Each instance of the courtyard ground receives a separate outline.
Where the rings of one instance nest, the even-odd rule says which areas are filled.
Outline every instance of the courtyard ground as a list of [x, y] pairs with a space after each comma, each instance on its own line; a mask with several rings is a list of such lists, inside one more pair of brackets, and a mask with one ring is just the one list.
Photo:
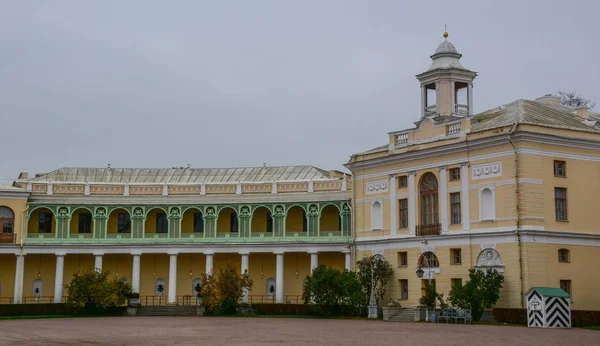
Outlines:
[[164, 317], [96, 317], [86, 318], [0, 320], [0, 345], [199, 345], [267, 345], [277, 344], [300, 345], [487, 345], [599, 345], [600, 332], [592, 330], [573, 329], [565, 330], [502, 326], [407, 323], [358, 320], [274, 318]]

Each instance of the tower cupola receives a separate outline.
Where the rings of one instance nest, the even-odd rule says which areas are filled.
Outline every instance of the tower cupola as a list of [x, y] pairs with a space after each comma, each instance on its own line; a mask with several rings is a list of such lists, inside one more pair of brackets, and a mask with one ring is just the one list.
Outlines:
[[431, 55], [432, 63], [428, 70], [416, 76], [421, 85], [421, 120], [425, 117], [435, 118], [437, 120], [442, 120], [447, 117], [456, 118], [463, 118], [473, 115], [473, 100], [472, 95], [473, 81], [476, 77], [477, 73], [463, 67], [460, 60], [462, 56], [457, 50], [453, 44], [447, 40], [448, 33], [444, 31], [444, 41], [439, 44], [433, 55]]

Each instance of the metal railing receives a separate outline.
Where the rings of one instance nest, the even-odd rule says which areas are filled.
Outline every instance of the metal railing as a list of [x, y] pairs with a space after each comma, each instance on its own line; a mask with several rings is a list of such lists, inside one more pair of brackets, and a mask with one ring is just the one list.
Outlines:
[[0, 304], [13, 304], [14, 302], [14, 297], [0, 297]]
[[462, 115], [468, 115], [469, 113], [468, 105], [462, 104], [456, 104], [455, 107], [455, 113]]
[[[174, 305], [168, 302], [168, 297], [163, 294], [161, 295], [140, 296], [139, 305], [144, 306], [159, 306]], [[176, 296], [176, 306], [195, 306], [200, 304], [200, 299], [193, 295], [185, 295], [181, 296]]]
[[[253, 304], [265, 303], [269, 303], [276, 304], [276, 294], [269, 295], [248, 295], [248, 303]], [[302, 295], [284, 295], [284, 299], [283, 303], [288, 304], [304, 304], [302, 297]]]
[[[22, 299], [22, 304], [45, 304], [54, 303], [54, 296], [24, 296]], [[64, 297], [62, 299], [62, 303], [66, 303], [68, 298]]]
[[425, 236], [440, 235], [441, 231], [441, 225], [439, 224], [432, 224], [430, 225], [418, 225], [416, 230], [417, 236]]

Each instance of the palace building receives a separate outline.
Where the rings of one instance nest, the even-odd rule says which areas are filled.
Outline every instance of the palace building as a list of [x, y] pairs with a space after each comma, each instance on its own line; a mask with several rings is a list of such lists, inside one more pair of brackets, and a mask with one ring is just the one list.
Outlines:
[[64, 287], [77, 273], [99, 269], [129, 280], [134, 291], [140, 293], [143, 303], [157, 303], [183, 303], [184, 299], [196, 298], [195, 287], [203, 273], [210, 273], [230, 262], [242, 272], [248, 270], [255, 287], [243, 299], [250, 302], [301, 302], [303, 278], [320, 262], [342, 270], [351, 269], [350, 248], [350, 179], [345, 174], [333, 171], [329, 172], [311, 166], [222, 169], [173, 168], [169, 169], [66, 168], [32, 177], [22, 174], [13, 186], [0, 186], [1, 259], [0, 279], [2, 303], [62, 302], [65, 296]]
[[[598, 177], [600, 170], [600, 117], [585, 108], [573, 109], [561, 106], [559, 98], [548, 95], [532, 101], [520, 99], [478, 114], [473, 113], [473, 86], [477, 73], [464, 67], [460, 60], [462, 56], [446, 38], [433, 53], [430, 69], [416, 76], [421, 88], [421, 113], [412, 115], [415, 121], [413, 129], [389, 132], [387, 144], [353, 155], [346, 166], [352, 173], [353, 241], [357, 259], [364, 255], [382, 254], [395, 266], [395, 274], [388, 287], [388, 298], [400, 299], [402, 306], [417, 306], [425, 279], [435, 281], [438, 291], [446, 295], [452, 286], [467, 282], [469, 269], [497, 269], [506, 278], [497, 307], [524, 308], [524, 295], [530, 287], [560, 287], [571, 295], [573, 310], [600, 310], [600, 302], [596, 293], [600, 286], [600, 276], [586, 267], [600, 262], [600, 231], [593, 216], [600, 188]], [[416, 268], [421, 268], [422, 279], [416, 275]]]

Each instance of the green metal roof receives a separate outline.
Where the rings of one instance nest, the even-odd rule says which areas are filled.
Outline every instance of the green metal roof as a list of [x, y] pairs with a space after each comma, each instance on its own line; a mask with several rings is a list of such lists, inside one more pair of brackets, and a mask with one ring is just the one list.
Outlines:
[[570, 297], [570, 295], [560, 288], [539, 287], [532, 287], [531, 290], [535, 290], [536, 291], [543, 296], [560, 297]]

